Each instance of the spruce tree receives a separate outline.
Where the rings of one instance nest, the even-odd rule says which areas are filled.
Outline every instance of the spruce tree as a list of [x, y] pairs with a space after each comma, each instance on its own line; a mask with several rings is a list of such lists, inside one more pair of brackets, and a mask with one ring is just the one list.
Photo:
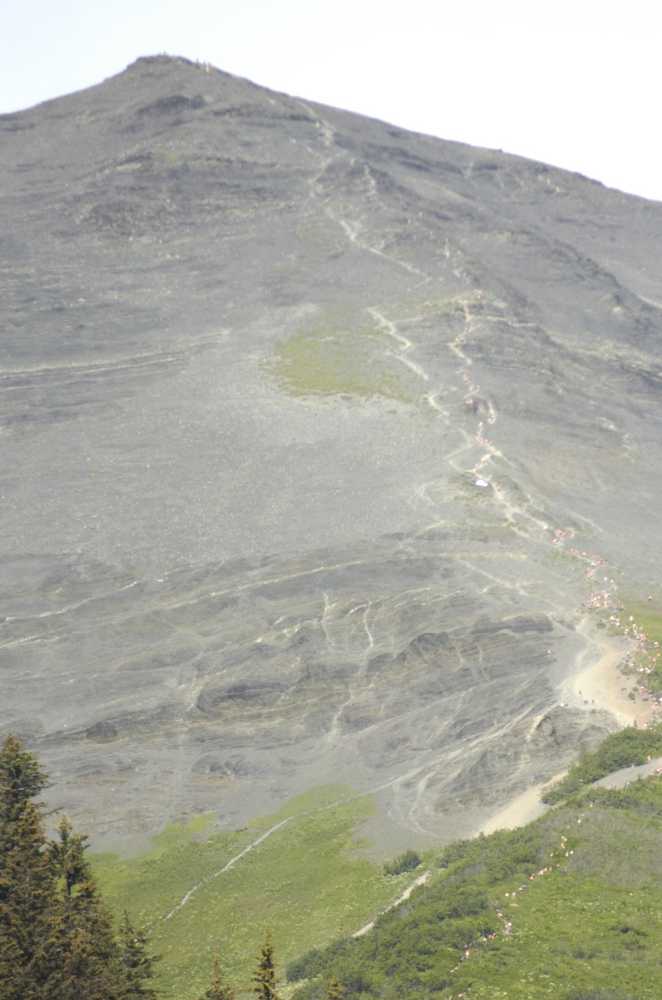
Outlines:
[[58, 830], [58, 839], [51, 844], [50, 852], [57, 880], [55, 904], [42, 954], [45, 982], [45, 996], [52, 1000], [126, 1000], [127, 988], [118, 945], [114, 937], [111, 920], [98, 894], [85, 854], [86, 838], [74, 833], [68, 820], [63, 819]]
[[264, 945], [262, 946], [258, 960], [258, 965], [253, 979], [254, 983], [254, 994], [261, 1000], [279, 1000], [276, 988], [276, 975], [273, 954], [273, 946], [270, 932], [267, 932]]
[[233, 990], [223, 982], [218, 959], [215, 959], [213, 964], [212, 977], [210, 986], [199, 1000], [235, 1000], [235, 994]]
[[13, 956], [12, 978], [21, 983], [21, 990], [28, 991], [28, 982], [38, 979], [38, 954], [51, 917], [54, 881], [49, 857], [45, 847], [45, 840], [40, 813], [33, 803], [27, 802], [15, 822], [12, 838], [17, 842], [0, 856], [0, 939], [3, 943], [0, 952]]
[[0, 1000], [23, 1000], [27, 996], [34, 996], [27, 988], [29, 981], [21, 965], [21, 955], [17, 945], [10, 935], [3, 933], [0, 929]]
[[144, 931], [133, 926], [125, 910], [119, 931], [120, 960], [124, 975], [125, 985], [125, 991], [123, 995], [126, 1000], [156, 1000], [157, 995], [148, 982], [154, 976], [153, 966], [158, 959], [147, 951], [147, 936]]
[[47, 779], [35, 757], [24, 749], [17, 737], [8, 737], [0, 749], [0, 1000], [156, 1000], [156, 993], [149, 987], [153, 958], [146, 951], [144, 934], [134, 929], [126, 917], [121, 930], [121, 946], [114, 937], [112, 922], [97, 891], [85, 853], [87, 838], [76, 834], [66, 818], [61, 822], [56, 840], [48, 843], [43, 827], [41, 806], [31, 801], [46, 787]]
[[6, 838], [10, 836], [12, 823], [18, 818], [24, 806], [47, 786], [47, 778], [36, 759], [30, 752], [25, 750], [17, 737], [9, 735], [5, 740], [0, 751], [0, 851], [6, 849]]
[[329, 980], [327, 989], [326, 1000], [344, 1000], [346, 993], [344, 988], [335, 976]]
[[9, 736], [0, 750], [0, 1000], [31, 1000], [40, 996], [41, 973], [40, 966], [40, 951], [52, 914], [54, 879], [43, 826], [41, 807], [30, 800], [46, 786], [46, 777], [33, 756], [24, 749], [17, 737]]
[[68, 898], [72, 897], [75, 887], [91, 881], [91, 873], [85, 854], [88, 837], [74, 833], [71, 823], [65, 816], [58, 826], [58, 838], [50, 842], [50, 852], [53, 863], [58, 876], [62, 881], [63, 894]]

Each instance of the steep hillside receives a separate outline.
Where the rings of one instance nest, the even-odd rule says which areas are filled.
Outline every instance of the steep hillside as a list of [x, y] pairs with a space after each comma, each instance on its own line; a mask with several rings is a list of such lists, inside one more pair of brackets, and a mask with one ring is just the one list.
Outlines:
[[611, 191], [585, 178], [515, 157], [435, 139], [277, 93], [181, 58], [145, 58], [96, 87], [1, 119], [3, 285], [0, 360], [3, 529], [0, 556], [2, 731], [18, 731], [39, 751], [53, 777], [52, 804], [66, 808], [102, 847], [127, 846], [171, 821], [212, 810], [225, 832], [278, 810], [291, 796], [340, 781], [375, 797], [379, 811], [363, 832], [384, 850], [476, 833], [524, 790], [553, 776], [583, 747], [623, 722], [649, 716], [652, 703], [631, 699], [615, 668], [640, 643], [617, 610], [626, 600], [659, 615], [662, 276], [662, 206]]
[[288, 982], [281, 981], [282, 996], [303, 1000], [327, 1000], [327, 983], [335, 976], [348, 998], [474, 998], [538, 1000], [551, 995], [567, 1000], [650, 1000], [659, 996], [662, 977], [659, 955], [662, 927], [658, 912], [662, 888], [659, 858], [662, 840], [662, 725], [645, 730], [628, 728], [608, 738], [553, 787], [558, 806], [530, 825], [431, 850], [418, 857], [411, 851], [381, 867], [367, 861], [356, 830], [372, 809], [368, 799], [352, 799], [341, 787], [298, 799], [280, 813], [233, 834], [210, 834], [208, 825], [170, 831], [156, 839], [150, 854], [123, 862], [113, 857], [97, 857], [94, 865], [106, 898], [118, 915], [126, 908], [150, 930], [150, 947], [163, 955], [158, 970], [159, 995], [176, 1000], [196, 1000], [202, 994], [214, 954], [220, 952], [227, 975], [247, 998], [258, 937], [266, 926], [272, 928], [281, 977], [286, 965]]
[[658, 775], [619, 791], [595, 788], [524, 829], [450, 846], [438, 859], [439, 877], [396, 910], [379, 919], [374, 931], [362, 938], [339, 941], [325, 951], [314, 951], [290, 966], [289, 977], [296, 982], [308, 975], [309, 983], [293, 994], [299, 1000], [322, 1000], [329, 977], [335, 973], [344, 985], [347, 997], [467, 1000], [540, 1000], [552, 996], [561, 1000], [656, 1000], [662, 993], [662, 966], [660, 962], [662, 875], [659, 859], [662, 842], [662, 780]]

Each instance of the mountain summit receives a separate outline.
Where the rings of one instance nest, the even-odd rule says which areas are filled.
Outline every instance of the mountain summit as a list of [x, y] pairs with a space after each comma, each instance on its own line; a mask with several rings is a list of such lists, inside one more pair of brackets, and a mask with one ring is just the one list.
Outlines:
[[579, 748], [625, 720], [644, 717], [651, 704], [626, 699], [614, 667], [633, 647], [612, 629], [625, 602], [660, 597], [662, 426], [662, 205], [612, 191], [584, 177], [510, 155], [432, 138], [262, 88], [204, 65], [160, 55], [140, 60], [99, 86], [0, 118], [3, 187], [2, 406], [2, 728], [28, 737], [57, 781], [53, 795], [104, 841], [158, 829], [165, 820], [212, 808], [233, 827], [303, 790], [338, 781], [376, 794], [383, 812], [370, 834], [388, 845], [474, 833], [529, 787], [556, 774]]

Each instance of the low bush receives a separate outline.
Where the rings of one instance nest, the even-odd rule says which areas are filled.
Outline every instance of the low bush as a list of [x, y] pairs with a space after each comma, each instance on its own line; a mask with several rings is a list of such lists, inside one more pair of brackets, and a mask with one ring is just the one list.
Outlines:
[[662, 754], [662, 726], [658, 725], [647, 729], [638, 729], [630, 727], [608, 736], [595, 751], [583, 754], [577, 763], [571, 768], [566, 776], [543, 795], [543, 803], [554, 804], [566, 799], [588, 785], [607, 775], [626, 767], [645, 763], [648, 756]]
[[392, 861], [384, 864], [384, 873], [388, 875], [398, 875], [419, 867], [421, 863], [421, 859], [416, 851], [409, 849], [397, 857]]

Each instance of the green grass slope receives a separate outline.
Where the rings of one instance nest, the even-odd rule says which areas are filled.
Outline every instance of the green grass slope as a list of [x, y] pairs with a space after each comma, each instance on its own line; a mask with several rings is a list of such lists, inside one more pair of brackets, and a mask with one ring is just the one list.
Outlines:
[[[352, 933], [390, 902], [412, 881], [411, 873], [394, 878], [385, 875], [382, 867], [361, 856], [357, 830], [375, 811], [371, 797], [355, 797], [347, 788], [322, 788], [291, 801], [280, 813], [257, 821], [244, 830], [231, 833], [211, 832], [211, 817], [201, 817], [186, 826], [171, 827], [154, 840], [150, 853], [129, 860], [112, 855], [98, 855], [92, 859], [102, 893], [116, 915], [126, 908], [134, 919], [150, 929], [150, 947], [163, 956], [158, 968], [157, 986], [162, 997], [189, 1000], [200, 996], [208, 984], [212, 958], [219, 951], [230, 981], [249, 985], [257, 951], [268, 928], [272, 930], [277, 958], [282, 964], [316, 944], [325, 943], [339, 935]], [[177, 907], [194, 886], [199, 886], [183, 906]], [[246, 852], [247, 847], [272, 830], [267, 837]]]
[[662, 995], [662, 778], [654, 777], [617, 792], [590, 787], [525, 828], [451, 846], [438, 857], [438, 877], [405, 904], [380, 918], [373, 933], [360, 940], [339, 940], [327, 948], [309, 953], [289, 967], [290, 979], [299, 985], [296, 1000], [321, 1000], [328, 977], [334, 973], [345, 985], [348, 998], [471, 1000], [544, 1000], [658, 1000]]
[[[646, 730], [629, 729], [612, 735], [593, 753], [582, 758], [557, 787], [560, 804], [526, 827], [451, 845], [424, 858], [424, 865], [392, 876], [385, 872], [407, 868], [402, 859], [388, 867], [362, 857], [359, 830], [374, 811], [373, 800], [341, 787], [322, 788], [289, 802], [280, 812], [234, 832], [217, 832], [210, 816], [170, 828], [154, 840], [150, 853], [129, 860], [110, 855], [96, 856], [94, 865], [104, 896], [116, 913], [127, 907], [134, 919], [150, 929], [152, 949], [163, 956], [156, 985], [165, 1000], [197, 1000], [206, 988], [213, 956], [218, 953], [242, 1000], [248, 996], [257, 950], [268, 928], [272, 930], [278, 963], [290, 981], [282, 984], [282, 1000], [324, 1000], [331, 975], [343, 982], [347, 1000], [472, 1000], [544, 1000], [659, 1000], [662, 996], [662, 777], [654, 776], [617, 791], [592, 785], [597, 778], [662, 751], [662, 725]], [[394, 909], [387, 909], [425, 869], [429, 880]], [[374, 930], [357, 939], [350, 936], [381, 911]]]

